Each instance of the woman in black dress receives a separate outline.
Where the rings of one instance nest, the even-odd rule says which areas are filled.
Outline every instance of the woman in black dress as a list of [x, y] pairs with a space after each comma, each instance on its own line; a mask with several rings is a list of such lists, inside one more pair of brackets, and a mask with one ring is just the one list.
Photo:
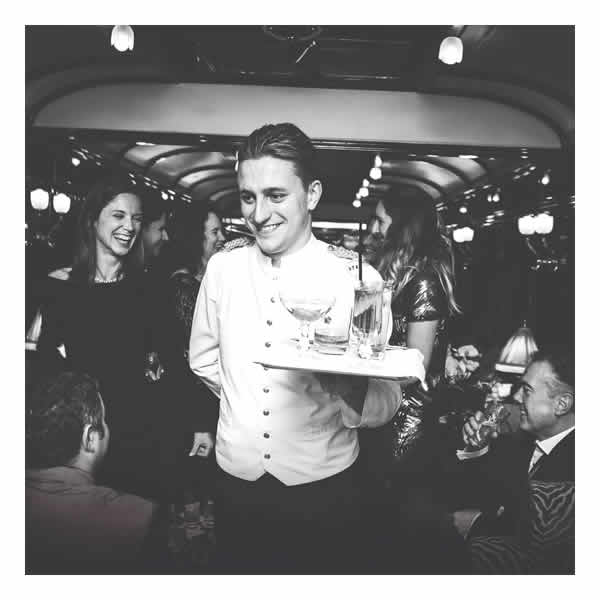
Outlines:
[[161, 357], [166, 373], [165, 382], [174, 416], [171, 450], [171, 499], [177, 503], [184, 497], [192, 499], [209, 496], [214, 464], [214, 455], [207, 462], [189, 458], [197, 456], [208, 458], [214, 445], [214, 437], [218, 416], [218, 400], [190, 370], [188, 359], [189, 341], [196, 300], [207, 264], [212, 255], [223, 247], [225, 240], [220, 219], [214, 209], [206, 205], [195, 204], [182, 209], [173, 224], [172, 231], [173, 235], [172, 254], [173, 267], [166, 289], [165, 322], [167, 326]]
[[152, 468], [151, 457], [144, 446], [145, 408], [143, 389], [148, 333], [141, 260], [139, 248], [142, 219], [142, 193], [149, 193], [125, 178], [114, 176], [97, 183], [90, 191], [81, 209], [77, 237], [76, 251], [72, 267], [53, 272], [48, 278], [42, 306], [42, 326], [38, 347], [39, 360], [45, 370], [69, 369], [88, 373], [99, 380], [111, 431], [111, 444], [99, 479], [110, 486], [140, 494], [148, 492], [146, 476]]

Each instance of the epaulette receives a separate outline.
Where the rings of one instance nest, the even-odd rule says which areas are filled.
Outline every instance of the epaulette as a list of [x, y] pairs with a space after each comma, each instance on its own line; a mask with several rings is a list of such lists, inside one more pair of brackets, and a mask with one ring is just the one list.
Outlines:
[[225, 243], [219, 252], [229, 252], [237, 248], [254, 245], [256, 241], [252, 238], [244, 237], [240, 237], [229, 241]]
[[342, 258], [347, 260], [358, 261], [358, 253], [352, 250], [347, 249], [341, 246], [337, 246], [333, 244], [329, 244], [327, 248], [331, 252], [338, 258]]
[[71, 267], [63, 267], [65, 268], [58, 269], [50, 273], [49, 274], [48, 276], [54, 279], [61, 280], [65, 281], [68, 280], [72, 269]]

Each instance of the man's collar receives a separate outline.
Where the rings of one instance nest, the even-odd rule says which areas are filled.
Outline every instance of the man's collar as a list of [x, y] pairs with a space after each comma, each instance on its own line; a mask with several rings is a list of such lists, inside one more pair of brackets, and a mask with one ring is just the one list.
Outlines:
[[575, 425], [561, 432], [543, 440], [536, 440], [536, 445], [545, 455], [550, 454], [555, 447], [572, 431], [575, 429]]
[[[319, 247], [319, 242], [312, 232], [306, 244], [301, 248], [289, 254], [287, 254], [281, 257], [279, 266], [282, 268], [287, 268], [296, 264], [300, 261], [302, 261], [312, 252]], [[254, 245], [257, 255], [261, 264], [267, 267], [272, 267], [273, 263], [272, 258], [262, 252], [257, 244]]]
[[58, 466], [44, 469], [27, 469], [26, 473], [27, 478], [49, 483], [59, 481], [73, 485], [94, 484], [94, 477], [90, 472], [76, 467], [68, 466]]

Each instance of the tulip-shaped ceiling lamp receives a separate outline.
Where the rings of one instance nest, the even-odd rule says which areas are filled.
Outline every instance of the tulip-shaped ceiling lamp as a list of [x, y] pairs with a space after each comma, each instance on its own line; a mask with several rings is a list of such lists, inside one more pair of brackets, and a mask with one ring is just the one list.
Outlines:
[[440, 61], [450, 65], [460, 63], [463, 57], [463, 45], [462, 41], [459, 37], [451, 36], [446, 38], [441, 42], [438, 57]]
[[41, 188], [37, 188], [31, 192], [30, 199], [32, 207], [36, 210], [41, 211], [46, 210], [49, 205], [49, 195], [47, 191]]
[[118, 51], [123, 52], [129, 50], [133, 50], [134, 44], [134, 33], [132, 28], [128, 25], [115, 25], [112, 30], [111, 37], [111, 46], [114, 46]]
[[515, 332], [507, 342], [501, 351], [499, 359], [495, 366], [496, 371], [507, 373], [515, 373], [520, 374], [524, 372], [531, 359], [534, 352], [537, 352], [538, 347], [534, 339], [532, 331], [528, 327], [524, 325]]

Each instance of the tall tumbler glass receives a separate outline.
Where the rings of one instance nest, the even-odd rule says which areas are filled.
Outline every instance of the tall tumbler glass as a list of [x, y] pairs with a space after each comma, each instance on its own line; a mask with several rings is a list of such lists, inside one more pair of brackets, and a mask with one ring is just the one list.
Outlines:
[[391, 334], [392, 318], [391, 304], [392, 300], [392, 296], [394, 281], [384, 281], [382, 291], [382, 301], [381, 318], [376, 333], [374, 334], [373, 341], [371, 345], [372, 353], [372, 358], [380, 360], [384, 358], [387, 343]]
[[383, 285], [382, 281], [376, 282], [368, 282], [362, 281], [355, 284], [354, 306], [352, 324], [352, 332], [356, 341], [357, 353], [360, 358], [369, 359], [373, 358], [374, 351], [372, 347], [376, 344], [382, 323]]

